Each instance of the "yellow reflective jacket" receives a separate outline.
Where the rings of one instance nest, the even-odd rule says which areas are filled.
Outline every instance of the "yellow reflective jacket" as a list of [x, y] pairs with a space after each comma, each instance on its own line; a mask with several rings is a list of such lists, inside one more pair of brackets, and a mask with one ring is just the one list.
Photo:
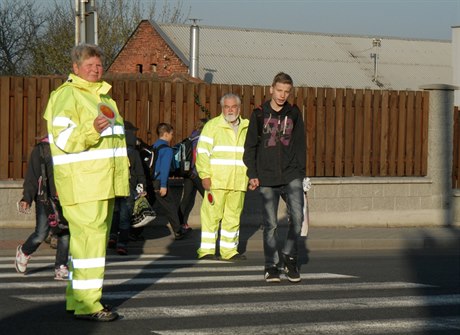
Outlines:
[[240, 122], [237, 134], [233, 129], [225, 120], [222, 114], [206, 123], [200, 135], [197, 146], [197, 150], [196, 167], [200, 178], [211, 178], [211, 189], [216, 189], [246, 191], [248, 184], [248, 178], [246, 174], [247, 169], [243, 162], [244, 144], [249, 123], [247, 119], [240, 118]]
[[[114, 100], [107, 94], [111, 87], [108, 83], [104, 82], [91, 83], [71, 73], [67, 81], [51, 93], [44, 116], [47, 125], [54, 168], [54, 174], [56, 189], [62, 205], [70, 205], [92, 201], [109, 199], [118, 196], [127, 196], [129, 192], [129, 168], [123, 122]], [[105, 130], [100, 134], [94, 129], [93, 122], [99, 113], [97, 105], [101, 102], [108, 105], [115, 114], [114, 126]]]

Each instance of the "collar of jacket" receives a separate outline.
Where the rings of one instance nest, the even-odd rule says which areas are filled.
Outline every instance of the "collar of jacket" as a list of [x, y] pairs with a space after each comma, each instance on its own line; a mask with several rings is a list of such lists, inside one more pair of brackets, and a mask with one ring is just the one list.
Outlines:
[[89, 91], [95, 94], [101, 95], [102, 94], [106, 94], [110, 91], [111, 87], [111, 85], [104, 81], [95, 82], [91, 82], [87, 81], [76, 75], [72, 73], [70, 73], [68, 79], [66, 83], [73, 86]]
[[[228, 128], [233, 130], [233, 128], [225, 119], [223, 113], [218, 116], [218, 117], [220, 120], [217, 124], [217, 126], [224, 128]], [[240, 120], [239, 126], [241, 127], [245, 127], [247, 122], [246, 123], [247, 119], [242, 118], [240, 114], [239, 116], [239, 120]]]
[[277, 116], [284, 116], [288, 113], [293, 109], [293, 105], [292, 105], [288, 102], [285, 103], [281, 110], [277, 112], [278, 111], [273, 110], [270, 104], [270, 101], [272, 100], [268, 100], [262, 105], [262, 109], [263, 111], [269, 113], [267, 114], [272, 114], [272, 117]]

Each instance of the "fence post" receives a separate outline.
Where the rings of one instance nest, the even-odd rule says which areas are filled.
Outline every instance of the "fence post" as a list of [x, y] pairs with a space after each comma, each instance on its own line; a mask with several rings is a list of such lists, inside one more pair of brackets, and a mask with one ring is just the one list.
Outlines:
[[452, 185], [453, 142], [453, 121], [454, 99], [454, 91], [459, 88], [455, 86], [444, 84], [430, 84], [419, 87], [424, 90], [430, 91], [429, 100], [428, 129], [428, 160], [427, 173], [432, 181], [432, 208], [440, 211], [439, 222], [435, 223], [447, 226], [453, 225], [454, 220], [454, 213]]

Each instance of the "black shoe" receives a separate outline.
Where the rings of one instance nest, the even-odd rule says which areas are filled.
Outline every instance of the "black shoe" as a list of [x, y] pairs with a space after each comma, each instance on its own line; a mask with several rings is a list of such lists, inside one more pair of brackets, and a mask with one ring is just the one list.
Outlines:
[[77, 319], [102, 322], [108, 322], [116, 320], [119, 316], [118, 313], [105, 309], [95, 313], [89, 314], [78, 314], [74, 315], [76, 319]]
[[108, 248], [111, 249], [115, 249], [116, 247], [117, 241], [114, 239], [110, 238], [108, 242]]
[[294, 282], [296, 283], [301, 281], [300, 275], [299, 272], [297, 265], [297, 259], [288, 255], [283, 254], [284, 266], [284, 270], [287, 277], [290, 282]]
[[271, 267], [265, 269], [265, 278], [266, 282], [271, 283], [280, 283], [280, 273], [277, 267]]
[[215, 260], [219, 259], [215, 256], [217, 255], [212, 254], [208, 254], [203, 256], [197, 259], [201, 260]]
[[174, 232], [175, 238], [175, 240], [180, 240], [187, 236], [190, 231], [191, 233], [191, 230], [186, 230], [181, 227], [178, 232]]
[[182, 230], [177, 231], [179, 232], [174, 232], [175, 240], [179, 240], [183, 239], [186, 235]]
[[192, 230], [192, 229], [187, 223], [183, 225], [182, 228], [183, 230], [187, 232], [191, 232]]
[[128, 255], [128, 250], [126, 248], [122, 247], [118, 247], [116, 250], [117, 254], [120, 255], [124, 256]]
[[239, 254], [235, 254], [235, 255], [228, 259], [224, 259], [222, 260], [235, 261], [243, 261], [247, 259], [245, 255]]
[[[103, 310], [101, 311], [109, 312], [113, 310], [115, 308], [111, 305], [107, 304], [103, 304]], [[74, 314], [75, 311], [73, 310], [66, 310], [66, 313], [73, 314]]]

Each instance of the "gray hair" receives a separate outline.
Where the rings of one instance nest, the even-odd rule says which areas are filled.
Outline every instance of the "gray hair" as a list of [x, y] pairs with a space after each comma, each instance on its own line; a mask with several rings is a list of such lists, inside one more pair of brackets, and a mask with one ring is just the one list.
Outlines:
[[103, 63], [104, 58], [103, 53], [100, 47], [96, 45], [83, 43], [76, 46], [72, 49], [71, 56], [72, 63], [76, 63], [77, 65], [81, 65], [81, 63], [87, 59], [92, 57], [96, 57], [100, 58]]
[[220, 104], [223, 109], [224, 102], [225, 100], [230, 99], [234, 99], [238, 102], [237, 103], [239, 107], [241, 104], [241, 100], [239, 96], [235, 94], [231, 93], [226, 93], [220, 100]]

